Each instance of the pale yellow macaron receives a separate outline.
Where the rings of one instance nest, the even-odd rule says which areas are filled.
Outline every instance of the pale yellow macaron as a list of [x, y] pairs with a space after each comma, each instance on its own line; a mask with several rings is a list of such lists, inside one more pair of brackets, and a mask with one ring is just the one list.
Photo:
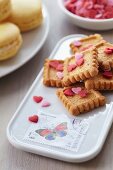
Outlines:
[[15, 25], [11, 23], [5, 22], [6, 23], [1, 23], [0, 26], [0, 61], [8, 59], [15, 56], [19, 50], [22, 44], [22, 36], [21, 36], [19, 28]]
[[0, 22], [4, 20], [8, 17], [9, 17], [9, 16], [11, 13], [11, 1], [9, 0], [0, 0]]
[[43, 18], [42, 11], [42, 7], [41, 0], [11, 0], [12, 8], [11, 17], [10, 15], [9, 21], [15, 23], [19, 27], [22, 32], [28, 31], [37, 27], [40, 25], [41, 25]]

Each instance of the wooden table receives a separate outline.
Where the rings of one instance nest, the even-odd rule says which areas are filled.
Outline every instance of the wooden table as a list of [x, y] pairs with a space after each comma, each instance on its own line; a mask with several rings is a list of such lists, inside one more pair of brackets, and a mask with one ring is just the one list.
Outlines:
[[[37, 55], [30, 61], [22, 67], [13, 73], [4, 77], [0, 79], [0, 170], [43, 170], [87, 170], [85, 169], [94, 170], [113, 170], [113, 125], [105, 143], [103, 149], [99, 155], [94, 159], [88, 162], [80, 164], [73, 164], [55, 160], [25, 152], [17, 149], [12, 146], [8, 141], [6, 137], [6, 128], [9, 121], [13, 115], [15, 111], [36, 77], [40, 70], [43, 65], [44, 58], [48, 57], [51, 52], [56, 44], [61, 38], [70, 34], [82, 33], [83, 34], [91, 34], [95, 32], [93, 32], [79, 28], [69, 23], [63, 15], [58, 6], [57, 1], [53, 0], [44, 0], [49, 12], [50, 18], [50, 30], [49, 35], [43, 47]], [[113, 31], [107, 31], [105, 32], [101, 32], [105, 39], [113, 43]]]

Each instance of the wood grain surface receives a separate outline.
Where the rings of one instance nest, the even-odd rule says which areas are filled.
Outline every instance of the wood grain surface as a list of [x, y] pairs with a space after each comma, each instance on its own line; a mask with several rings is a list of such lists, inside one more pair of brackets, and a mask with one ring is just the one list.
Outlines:
[[[15, 148], [8, 142], [6, 135], [6, 128], [8, 123], [11, 118], [34, 80], [38, 74], [43, 64], [44, 59], [48, 57], [58, 41], [63, 37], [72, 34], [80, 33], [85, 34], [90, 34], [94, 33], [94, 32], [76, 27], [76, 26], [69, 23], [60, 10], [56, 0], [42, 0], [47, 6], [50, 18], [50, 29], [48, 37], [43, 47], [37, 55], [30, 61], [22, 67], [13, 73], [4, 77], [0, 79], [0, 170], [112, 170], [113, 168], [113, 127], [111, 127], [109, 134], [102, 150], [100, 154], [94, 159], [85, 163], [79, 164], [73, 164], [55, 160], [40, 156], [22, 151]], [[113, 43], [113, 31], [101, 32], [105, 39]]]

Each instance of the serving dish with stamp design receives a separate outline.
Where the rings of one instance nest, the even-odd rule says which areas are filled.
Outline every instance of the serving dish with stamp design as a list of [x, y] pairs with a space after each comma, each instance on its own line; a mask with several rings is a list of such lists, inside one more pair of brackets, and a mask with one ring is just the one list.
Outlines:
[[[113, 115], [112, 108], [113, 110], [112, 95], [113, 95], [112, 91], [103, 93], [107, 99], [107, 103], [106, 105], [84, 114], [81, 114], [78, 116], [71, 117], [56, 95], [57, 88], [52, 88], [44, 86], [42, 79], [43, 69], [42, 69], [22, 102], [11, 120], [8, 125], [7, 130], [7, 136], [10, 143], [15, 147], [22, 150], [40, 155], [45, 156], [52, 158], [69, 162], [83, 162], [91, 159], [95, 157], [101, 150], [104, 145], [108, 133], [112, 124], [113, 119]], [[70, 35], [66, 37], [59, 41], [49, 58], [54, 59], [62, 60], [71, 55], [69, 45], [73, 40], [78, 40], [86, 35], [76, 34], [74, 35]], [[47, 108], [42, 108], [40, 104], [37, 104], [32, 101], [32, 97], [35, 95], [44, 96], [45, 99], [51, 101], [51, 106]], [[29, 116], [34, 113], [39, 115], [39, 124], [35, 125], [31, 124], [28, 120]], [[47, 130], [47, 126], [51, 130], [51, 134], [48, 136], [44, 135], [40, 135], [41, 129]], [[62, 126], [62, 131], [60, 130]]]

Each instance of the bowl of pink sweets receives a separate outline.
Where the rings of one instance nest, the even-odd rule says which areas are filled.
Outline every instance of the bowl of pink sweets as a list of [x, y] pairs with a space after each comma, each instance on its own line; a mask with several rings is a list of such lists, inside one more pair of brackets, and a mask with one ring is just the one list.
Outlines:
[[78, 26], [86, 29], [95, 30], [106, 30], [113, 29], [113, 0], [59, 0], [59, 5], [61, 9], [65, 15], [68, 20], [74, 24]]

